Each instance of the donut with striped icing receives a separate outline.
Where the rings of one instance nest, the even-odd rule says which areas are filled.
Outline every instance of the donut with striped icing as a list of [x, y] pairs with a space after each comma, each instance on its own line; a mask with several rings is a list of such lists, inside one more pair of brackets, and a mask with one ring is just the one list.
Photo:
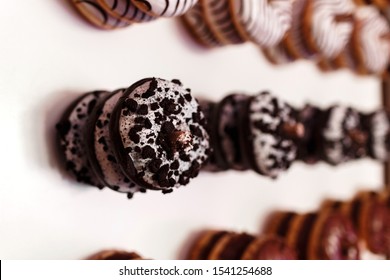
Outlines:
[[270, 1], [266, 0], [230, 0], [230, 5], [233, 12], [233, 16], [236, 26], [242, 37], [252, 41], [257, 44], [263, 47], [271, 47], [277, 45], [283, 38], [287, 30], [290, 29], [292, 21], [292, 5], [293, 1], [279, 0], [274, 0]]
[[196, 4], [199, 0], [131, 0], [138, 8], [147, 13], [153, 16], [162, 17], [174, 17], [179, 16], [184, 14]]
[[131, 0], [97, 0], [106, 11], [114, 17], [119, 18], [125, 22], [134, 23], [149, 22], [157, 18], [151, 16], [146, 13], [142, 11], [133, 4]]
[[181, 18], [184, 25], [191, 35], [197, 42], [206, 47], [216, 47], [222, 45], [218, 40], [214, 34], [210, 29], [209, 25], [206, 22], [203, 12], [203, 4], [201, 0], [185, 14]]
[[356, 27], [353, 33], [352, 38], [359, 73], [366, 73], [381, 74], [386, 68], [390, 59], [390, 28], [386, 19], [381, 15], [377, 9], [368, 6], [364, 7], [358, 8], [356, 12]]
[[263, 48], [262, 51], [264, 55], [268, 61], [275, 65], [282, 65], [291, 63], [295, 61], [295, 60], [287, 51], [284, 45], [280, 44], [276, 46], [271, 48]]
[[331, 59], [335, 58], [344, 48], [350, 39], [353, 30], [354, 22], [353, 15], [355, 8], [355, 6], [351, 0], [308, 0], [304, 14], [303, 37], [305, 42], [312, 52], [319, 52], [324, 58]]
[[287, 52], [295, 59], [305, 58], [306, 59], [316, 59], [316, 54], [309, 49], [304, 42], [303, 35], [303, 20], [302, 20], [307, 2], [309, 0], [296, 0], [292, 2], [292, 19], [291, 28], [287, 31], [283, 40], [283, 44], [286, 48]]
[[229, 0], [199, 0], [202, 4], [204, 15], [204, 17], [210, 28], [210, 29], [221, 44], [240, 44], [245, 42], [244, 38], [241, 37], [234, 24], [231, 10], [229, 8]]
[[101, 4], [98, 0], [72, 0], [72, 2], [77, 11], [88, 21], [94, 25], [100, 28], [109, 30], [114, 29], [126, 27], [130, 25], [130, 23], [118, 17], [116, 17], [109, 13]]

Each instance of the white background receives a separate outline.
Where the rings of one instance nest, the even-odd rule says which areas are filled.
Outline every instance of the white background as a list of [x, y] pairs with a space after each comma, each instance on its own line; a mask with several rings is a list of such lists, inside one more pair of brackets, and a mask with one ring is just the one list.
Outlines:
[[202, 174], [188, 186], [168, 195], [150, 192], [145, 195], [137, 195], [130, 202], [124, 195], [108, 190], [101, 191], [80, 185], [63, 177], [59, 171], [53, 147], [54, 125], [65, 108], [73, 98], [87, 91], [98, 89], [115, 89], [127, 86], [144, 77], [154, 76], [169, 79], [178, 78], [195, 93], [217, 100], [226, 94], [236, 90], [251, 93], [268, 89], [295, 105], [303, 105], [307, 100], [323, 106], [338, 102], [354, 106], [362, 110], [371, 110], [380, 106], [380, 83], [378, 79], [357, 77], [346, 71], [323, 75], [311, 63], [301, 62], [285, 67], [274, 67], [265, 60], [258, 49], [251, 44], [207, 51], [196, 45], [175, 20], [164, 20], [110, 32], [98, 30], [85, 23], [64, 0], [26, 0], [22, 1], [2, 1], [0, 15], [0, 259], [79, 259], [104, 248], [118, 248], [137, 251], [146, 257], [160, 259], [173, 259], [181, 257], [193, 233], [206, 228], [220, 228], [259, 233], [264, 219], [273, 209], [287, 209], [299, 211], [314, 211], [325, 197], [348, 199], [360, 188], [380, 188], [383, 176], [381, 165], [368, 160], [352, 163], [336, 168], [320, 165], [313, 167], [295, 164], [288, 173], [275, 182], [252, 173]]

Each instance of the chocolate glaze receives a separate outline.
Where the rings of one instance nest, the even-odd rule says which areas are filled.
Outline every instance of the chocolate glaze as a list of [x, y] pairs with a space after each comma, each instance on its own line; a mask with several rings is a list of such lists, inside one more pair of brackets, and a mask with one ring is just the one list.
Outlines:
[[256, 253], [253, 257], [254, 260], [296, 260], [297, 256], [295, 250], [294, 250], [288, 246], [284, 240], [278, 238], [272, 237], [270, 237], [265, 240], [264, 240]]
[[229, 233], [225, 231], [221, 231], [216, 233], [210, 238], [210, 239], [208, 243], [202, 249], [199, 254], [199, 256], [195, 257], [195, 259], [202, 260], [206, 260], [208, 259], [211, 252], [215, 245], [221, 238], [227, 234]]
[[240, 260], [245, 250], [251, 242], [255, 240], [255, 236], [244, 233], [241, 233], [236, 235], [232, 237], [223, 249], [218, 258], [220, 260]]
[[310, 105], [306, 105], [301, 111], [296, 110], [298, 122], [302, 123], [305, 128], [304, 135], [298, 141], [298, 152], [297, 159], [303, 161], [308, 164], [313, 164], [319, 161], [318, 152], [317, 132], [319, 124], [319, 120], [321, 120], [321, 117], [324, 112], [320, 108]]
[[286, 237], [292, 221], [297, 214], [292, 212], [287, 212], [282, 218], [276, 231], [276, 235], [283, 237]]
[[318, 216], [316, 213], [309, 213], [311, 214], [306, 214], [306, 215], [303, 222], [302, 221], [301, 227], [299, 230], [298, 238], [296, 241], [296, 248], [298, 256], [298, 259], [302, 260], [306, 260], [308, 257], [307, 253], [309, 240], [315, 222]]
[[207, 162], [202, 169], [205, 171], [214, 172], [218, 172], [223, 171], [227, 169], [227, 165], [225, 162], [221, 163], [217, 158], [215, 150], [215, 147], [217, 147], [216, 132], [216, 117], [215, 119], [217, 105], [216, 103], [203, 99], [198, 99], [199, 104], [202, 111], [205, 117], [206, 121], [206, 130], [210, 137], [210, 155]]
[[341, 215], [333, 213], [334, 214], [329, 215], [322, 226], [322, 230], [321, 234], [317, 238], [320, 243], [317, 254], [316, 259], [344, 260], [355, 260], [359, 259], [358, 237], [356, 232], [352, 224], [348, 219]]
[[88, 260], [132, 260], [141, 259], [141, 255], [140, 257], [137, 253], [115, 250], [106, 250], [97, 253], [89, 257]]
[[244, 107], [246, 101], [249, 97], [242, 94], [232, 94], [227, 96], [219, 102], [215, 112], [216, 125], [214, 128], [214, 134], [216, 141], [214, 148], [217, 161], [222, 167], [238, 170], [246, 170], [249, 168], [242, 159], [242, 153], [240, 148], [239, 127], [241, 126], [239, 117]]

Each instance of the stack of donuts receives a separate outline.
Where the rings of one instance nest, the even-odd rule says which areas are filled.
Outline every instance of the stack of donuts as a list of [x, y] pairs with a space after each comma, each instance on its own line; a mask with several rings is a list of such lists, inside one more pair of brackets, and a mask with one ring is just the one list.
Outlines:
[[115, 191], [126, 193], [130, 199], [135, 192], [144, 192], [148, 189], [167, 193], [172, 192], [174, 188], [188, 184], [192, 178], [196, 177], [203, 163], [207, 161], [210, 152], [209, 145], [209, 138], [206, 128], [205, 119], [198, 103], [192, 96], [189, 89], [184, 88], [178, 80], [169, 81], [156, 78], [147, 78], [139, 81], [126, 89], [120, 89], [112, 92], [102, 91], [88, 92], [77, 99], [68, 107], [57, 126], [59, 147], [64, 165], [71, 176], [79, 182], [101, 188], [108, 187]]
[[383, 257], [390, 257], [390, 196], [388, 191], [384, 192], [362, 191], [349, 201], [344, 201], [326, 200], [323, 204], [319, 211], [311, 213], [276, 212], [271, 215], [265, 226], [264, 233], [277, 235], [285, 239], [288, 245], [296, 250], [298, 255], [298, 259], [360, 259], [360, 252], [368, 251]]
[[[184, 24], [196, 40], [203, 45], [209, 47], [214, 47], [232, 44], [239, 44], [250, 41], [258, 45], [270, 61], [275, 64], [283, 64], [299, 59], [310, 59], [314, 61], [324, 70], [332, 70], [342, 68], [348, 68], [359, 74], [375, 74], [380, 75], [384, 73], [390, 60], [390, 28], [386, 19], [380, 12], [376, 6], [358, 5], [352, 0], [201, 0], [182, 17]], [[384, 1], [373, 1], [379, 7], [383, 7]]]
[[73, 5], [81, 14], [89, 22], [100, 28], [109, 30], [119, 28], [126, 27], [136, 23], [143, 23], [155, 20], [161, 17], [174, 17], [182, 15], [195, 5], [198, 0], [168, 0], [164, 1], [160, 0], [83, 0], [70, 0]]

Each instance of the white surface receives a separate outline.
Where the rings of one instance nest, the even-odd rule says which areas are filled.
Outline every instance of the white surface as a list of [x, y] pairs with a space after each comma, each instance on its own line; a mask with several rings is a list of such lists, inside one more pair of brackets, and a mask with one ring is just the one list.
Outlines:
[[174, 20], [162, 20], [148, 24], [134, 26], [121, 31], [107, 32], [90, 27], [75, 14], [63, 0], [25, 0], [22, 5], [20, 1], [3, 1], [0, 14], [0, 126], [2, 130], [0, 144], [0, 259], [80, 259], [100, 249], [114, 247], [137, 251], [146, 257], [166, 259], [178, 258], [192, 232], [207, 228], [226, 228], [259, 233], [263, 218], [273, 209], [314, 210], [325, 197], [350, 198], [359, 187], [379, 188], [382, 180], [382, 166], [367, 159], [335, 168], [322, 165], [310, 167], [297, 164], [276, 182], [251, 173], [202, 174], [188, 186], [166, 196], [151, 192], [145, 195], [137, 195], [131, 202], [123, 195], [108, 190], [100, 191], [78, 185], [63, 178], [58, 170], [52, 148], [53, 126], [65, 107], [74, 96], [93, 89], [115, 89], [129, 85], [141, 78], [155, 76], [169, 79], [179, 77], [186, 86], [215, 100], [232, 91], [237, 90], [253, 93], [259, 90], [269, 89], [295, 105], [302, 105], [307, 100], [325, 106], [339, 101], [365, 110], [376, 109], [380, 103], [380, 83], [377, 79], [356, 77], [346, 72], [323, 75], [312, 64], [301, 62], [287, 67], [273, 68], [253, 45], [247, 45], [207, 51], [197, 47]]

